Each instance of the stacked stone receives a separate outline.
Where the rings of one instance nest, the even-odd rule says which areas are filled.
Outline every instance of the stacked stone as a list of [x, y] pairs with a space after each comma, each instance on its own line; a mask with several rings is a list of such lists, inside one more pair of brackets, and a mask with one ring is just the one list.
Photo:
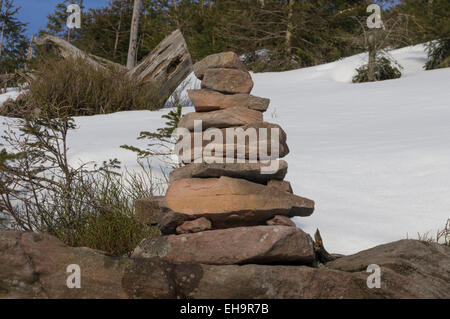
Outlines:
[[[248, 264], [289, 264], [310, 265], [315, 261], [314, 244], [310, 236], [294, 225], [290, 218], [297, 216], [308, 217], [314, 212], [314, 201], [294, 195], [290, 183], [284, 180], [288, 166], [284, 160], [279, 160], [289, 153], [285, 133], [278, 125], [264, 122], [263, 114], [268, 108], [270, 100], [249, 95], [254, 85], [250, 75], [235, 53], [228, 52], [209, 56], [194, 66], [195, 75], [202, 81], [201, 89], [187, 91], [195, 107], [195, 112], [187, 114], [179, 123], [179, 127], [187, 129], [194, 135], [194, 121], [201, 120], [203, 130], [214, 128], [224, 130], [231, 127], [245, 130], [249, 128], [276, 128], [280, 129], [278, 158], [269, 158], [273, 167], [277, 168], [268, 174], [262, 174], [262, 168], [269, 165], [264, 161], [249, 161], [251, 145], [245, 145], [245, 161], [238, 163], [237, 159], [232, 163], [228, 160], [223, 163], [192, 163], [172, 171], [170, 178], [170, 185], [164, 200], [157, 198], [162, 204], [163, 210], [158, 219], [158, 225], [163, 236], [145, 240], [135, 249], [134, 257], [141, 258], [159, 257], [171, 263], [198, 263], [215, 265]], [[194, 153], [181, 155], [183, 159], [196, 160]], [[237, 146], [224, 145], [224, 156], [228, 156], [225, 148]], [[272, 145], [269, 141], [258, 145]]]

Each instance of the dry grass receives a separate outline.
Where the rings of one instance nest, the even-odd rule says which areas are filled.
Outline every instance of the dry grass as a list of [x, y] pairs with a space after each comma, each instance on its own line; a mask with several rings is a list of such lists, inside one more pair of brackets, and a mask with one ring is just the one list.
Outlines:
[[29, 90], [22, 102], [22, 106], [26, 106], [26, 109], [36, 111], [51, 105], [65, 110], [67, 116], [82, 116], [100, 114], [105, 114], [122, 111], [139, 110], [154, 110], [162, 107], [155, 97], [156, 90], [148, 84], [144, 84], [132, 81], [124, 74], [114, 70], [94, 68], [82, 59], [60, 59], [53, 56], [39, 59], [35, 66], [36, 76], [29, 81]]
[[449, 246], [450, 246], [450, 219], [448, 219], [443, 229], [439, 229], [436, 233], [437, 234], [433, 235], [429, 232], [422, 234], [418, 234], [418, 240], [426, 242], [431, 242], [443, 244]]

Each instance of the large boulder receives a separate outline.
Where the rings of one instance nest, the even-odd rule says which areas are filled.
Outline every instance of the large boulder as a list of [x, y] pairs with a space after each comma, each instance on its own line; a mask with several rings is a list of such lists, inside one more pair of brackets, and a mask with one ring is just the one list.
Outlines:
[[207, 89], [216, 91], [227, 94], [249, 94], [253, 88], [254, 84], [250, 75], [247, 71], [243, 71], [235, 69], [227, 69], [222, 68], [218, 69], [206, 69], [203, 80], [201, 84], [201, 89]]
[[214, 177], [218, 178], [222, 176], [244, 179], [255, 182], [265, 184], [269, 181], [274, 180], [283, 180], [287, 174], [288, 166], [287, 162], [283, 160], [274, 160], [267, 163], [260, 162], [254, 163], [225, 163], [221, 164], [217, 163], [210, 164], [204, 163], [192, 163], [174, 170], [170, 174], [170, 183], [181, 179], [198, 178], [209, 178]]
[[209, 112], [195, 112], [189, 113], [182, 117], [178, 125], [178, 128], [184, 128], [192, 132], [194, 131], [194, 127], [195, 121], [201, 121], [201, 129], [204, 130], [211, 128], [225, 128], [232, 127], [249, 125], [253, 123], [263, 123], [263, 115], [261, 112], [242, 107], [234, 107], [232, 108]]
[[194, 65], [194, 74], [198, 79], [202, 80], [207, 69], [212, 69], [218, 68], [233, 69], [238, 69], [243, 71], [247, 71], [246, 67], [239, 58], [236, 53], [232, 52], [225, 52], [221, 53], [215, 54], [208, 56]]
[[360, 252], [356, 254], [335, 260], [326, 264], [327, 268], [353, 273], [363, 272], [367, 269], [368, 265], [379, 265], [381, 268], [381, 289], [377, 290], [378, 294], [393, 298], [450, 298], [450, 246], [441, 245], [427, 242], [411, 240], [403, 240], [396, 242], [383, 245]]
[[[12, 231], [0, 231], [0, 298], [105, 299], [132, 298], [145, 299], [167, 298], [196, 299], [288, 299], [315, 298], [332, 299], [355, 298], [450, 298], [450, 247], [436, 244], [416, 241], [402, 241], [377, 247], [355, 255], [342, 258], [319, 269], [303, 266], [231, 265], [175, 264], [168, 263], [158, 258], [144, 259], [114, 258], [92, 249], [68, 247], [52, 236]], [[369, 275], [366, 271], [368, 264], [377, 263], [381, 268], [381, 289], [368, 289], [366, 282]], [[81, 270], [81, 289], [68, 289], [66, 283], [68, 276], [67, 265], [78, 264]], [[340, 267], [350, 271], [331, 269]]]
[[193, 299], [219, 299], [223, 300], [244, 299], [345, 299], [382, 298], [383, 295], [377, 297], [376, 292], [367, 288], [364, 277], [350, 273], [299, 266], [235, 265], [219, 266], [213, 265], [189, 266], [185, 264], [183, 271], [175, 271], [176, 277], [179, 284], [178, 288], [180, 294]]
[[[39, 298], [62, 299], [104, 299], [137, 298], [143, 294], [147, 298], [175, 298], [175, 285], [167, 275], [165, 263], [158, 259], [150, 260], [143, 260], [138, 263], [126, 257], [113, 258], [94, 250], [86, 248], [69, 248], [54, 237], [47, 235], [28, 232], [0, 231], [0, 298]], [[70, 274], [67, 267], [71, 265], [79, 266], [81, 278], [81, 289], [71, 289], [66, 285]]]
[[163, 214], [160, 219], [159, 226], [163, 233], [174, 233], [176, 228], [186, 221], [204, 217], [212, 222], [215, 229], [245, 226], [252, 226], [265, 224], [270, 219], [277, 215], [282, 215], [291, 217], [298, 216], [310, 216], [314, 210], [314, 201], [304, 198], [270, 187], [245, 180], [226, 177], [221, 178], [189, 179], [178, 180], [171, 184], [166, 195], [166, 205], [170, 211]]
[[248, 125], [236, 127], [217, 129], [210, 132], [191, 133], [181, 136], [175, 147], [176, 153], [181, 159], [183, 163], [204, 162], [213, 163], [217, 163], [218, 158], [221, 158], [220, 163], [227, 162], [236, 162], [232, 159], [251, 160], [273, 160], [282, 158], [288, 155], [290, 151], [287, 142], [287, 136], [285, 132], [279, 125], [266, 122], [254, 123]]
[[173, 235], [145, 240], [137, 247], [132, 256], [136, 258], [148, 258], [159, 257], [168, 262], [175, 263], [197, 263], [217, 265], [248, 264], [293, 264], [310, 265], [315, 261], [315, 257], [312, 238], [300, 229], [294, 227], [276, 226], [258, 226], [256, 227], [242, 227], [229, 229], [208, 231], [193, 234]]
[[270, 103], [270, 99], [253, 96], [248, 94], [223, 94], [219, 92], [208, 90], [187, 90], [190, 99], [194, 105], [197, 112], [206, 112], [229, 108], [236, 107], [242, 107], [264, 112], [266, 111]]

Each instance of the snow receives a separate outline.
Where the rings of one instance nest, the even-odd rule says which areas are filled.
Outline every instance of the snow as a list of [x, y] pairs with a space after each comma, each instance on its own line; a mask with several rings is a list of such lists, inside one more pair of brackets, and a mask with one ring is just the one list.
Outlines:
[[[381, 244], [406, 238], [417, 238], [418, 233], [433, 232], [442, 227], [450, 216], [450, 69], [423, 71], [426, 55], [422, 45], [395, 50], [391, 54], [404, 67], [402, 79], [364, 84], [352, 84], [351, 79], [357, 67], [363, 64], [367, 56], [362, 54], [324, 65], [285, 72], [253, 74], [255, 85], [253, 95], [271, 98], [271, 106], [265, 114], [266, 121], [279, 123], [287, 133], [291, 153], [285, 158], [289, 164], [287, 180], [291, 181], [295, 194], [316, 200], [316, 211], [310, 218], [294, 218], [299, 227], [312, 235], [319, 227], [327, 249], [335, 253], [349, 254]], [[119, 147], [124, 144], [145, 147], [145, 141], [135, 140], [141, 130], [153, 130], [164, 126], [165, 120], [160, 117], [169, 111], [165, 109], [157, 112], [139, 111], [76, 118], [79, 129], [69, 138], [73, 163], [80, 161], [101, 161], [115, 157], [129, 168], [137, 168], [135, 154]], [[188, 80], [188, 87], [199, 87], [192, 74]], [[193, 107], [185, 107], [184, 113], [193, 112]], [[187, 98], [184, 91], [180, 96]]]
[[0, 106], [9, 99], [11, 99], [15, 100], [20, 94], [20, 89], [18, 88], [7, 88], [7, 89], [6, 93], [0, 94]]
[[[167, 109], [156, 111], [140, 111], [122, 112], [106, 115], [99, 115], [88, 117], [76, 117], [77, 130], [68, 139], [68, 144], [70, 148], [69, 155], [71, 159], [70, 164], [75, 166], [81, 163], [91, 162], [95, 162], [100, 164], [104, 161], [110, 159], [118, 159], [124, 168], [129, 170], [140, 169], [134, 152], [120, 148], [120, 146], [125, 145], [135, 146], [140, 148], [145, 149], [148, 143], [144, 140], [136, 140], [141, 131], [156, 131], [157, 128], [164, 127], [165, 120], [160, 117], [168, 112]], [[152, 163], [152, 169], [156, 177], [161, 177], [161, 162], [154, 160]]]

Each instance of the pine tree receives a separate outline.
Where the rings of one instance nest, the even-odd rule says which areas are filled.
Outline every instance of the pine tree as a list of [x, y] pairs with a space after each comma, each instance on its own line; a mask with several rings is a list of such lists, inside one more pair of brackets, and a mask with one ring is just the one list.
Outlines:
[[26, 60], [28, 44], [28, 41], [25, 35], [26, 27], [27, 24], [19, 21], [17, 17], [20, 7], [16, 7], [13, 0], [4, 0], [4, 5], [2, 9], [0, 18], [1, 22], [0, 49], [0, 73], [11, 73], [23, 67]]
[[[348, 40], [361, 34], [360, 24], [354, 17], [367, 17], [366, 7], [373, 0], [206, 0], [142, 0], [142, 9], [137, 40], [137, 61], [141, 60], [157, 46], [163, 38], [179, 27], [182, 32], [188, 45], [193, 60], [197, 61], [210, 54], [231, 50], [250, 57], [249, 61], [256, 60], [250, 68], [254, 70], [281, 70], [329, 62], [347, 56], [365, 51], [367, 49]], [[110, 0], [105, 7], [83, 11], [82, 29], [72, 30], [72, 44], [85, 51], [125, 65], [129, 46], [132, 15], [134, 0]], [[66, 0], [59, 5], [53, 14], [49, 16], [47, 32], [67, 38], [67, 29], [65, 25], [67, 17], [66, 5], [70, 2]], [[270, 54], [266, 57], [260, 59], [255, 52], [263, 49]], [[392, 2], [386, 8], [396, 8], [394, 0], [377, 0], [376, 3]], [[433, 0], [433, 6], [445, 4], [449, 0]], [[409, 30], [418, 33], [412, 26], [414, 20], [410, 19]], [[445, 12], [445, 7], [436, 6], [441, 10]], [[82, 4], [82, 0], [77, 0], [76, 3]], [[426, 3], [430, 0], [419, 0]], [[444, 18], [446, 13], [440, 12]]]
[[450, 1], [446, 0], [410, 0], [408, 1], [402, 0], [396, 9], [399, 12], [408, 15], [413, 23], [410, 24], [414, 34], [416, 43], [428, 42], [427, 47], [428, 55], [429, 59], [425, 66], [426, 69], [432, 69], [450, 66]]
[[363, 50], [368, 52], [368, 63], [357, 70], [357, 75], [353, 78], [353, 82], [370, 82], [397, 78], [401, 77], [401, 71], [402, 67], [396, 62], [394, 58], [389, 55], [389, 50], [411, 44], [411, 39], [408, 27], [408, 17], [403, 14], [391, 14], [387, 9], [382, 12], [380, 28], [369, 28], [367, 24], [367, 19], [368, 15], [357, 18], [360, 24], [360, 34], [349, 38], [355, 45], [360, 46]]
[[410, 28], [416, 36], [416, 41], [421, 42], [446, 38], [450, 37], [450, 1], [446, 0], [401, 0], [399, 5], [395, 9], [395, 11], [409, 16], [411, 20]]
[[114, 0], [106, 7], [95, 9], [91, 9], [83, 14], [83, 23], [82, 28], [78, 31], [79, 35], [73, 42], [74, 45], [81, 49], [93, 54], [121, 64], [125, 65], [127, 60], [127, 52], [129, 44], [129, 39], [131, 20], [132, 15], [133, 3], [128, 0]]
[[[83, 5], [84, 0], [63, 0], [62, 2], [57, 4], [53, 13], [47, 16], [48, 22], [45, 30], [40, 31], [41, 34], [49, 34], [60, 37], [60, 38], [69, 39], [69, 31], [70, 33], [70, 39], [76, 39], [79, 35], [80, 29], [73, 29], [69, 30], [66, 24], [70, 13], [67, 13], [67, 7], [71, 4], [76, 4], [80, 6], [81, 10], [85, 9]], [[83, 10], [82, 12], [82, 18], [83, 16]]]

